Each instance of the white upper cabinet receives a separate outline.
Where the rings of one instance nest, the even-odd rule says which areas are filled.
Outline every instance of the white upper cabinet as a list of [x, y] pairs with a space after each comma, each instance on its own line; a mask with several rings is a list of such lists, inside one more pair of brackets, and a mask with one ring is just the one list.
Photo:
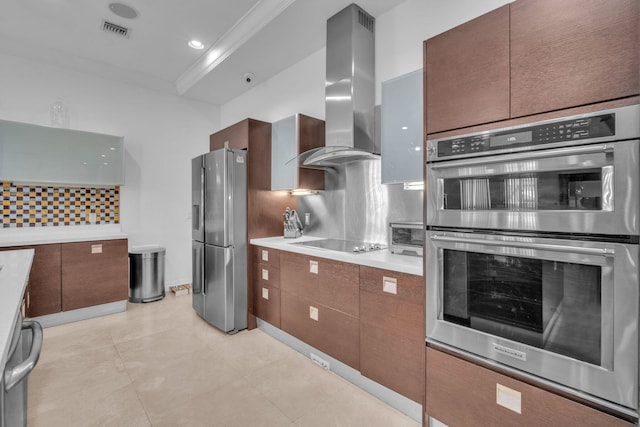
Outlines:
[[0, 180], [21, 183], [36, 183], [70, 185], [115, 186], [124, 184], [124, 144], [123, 137], [66, 129], [54, 128], [0, 120]]
[[423, 73], [421, 69], [381, 83], [381, 146], [382, 184], [393, 184], [423, 181], [423, 173], [422, 131], [423, 123]]

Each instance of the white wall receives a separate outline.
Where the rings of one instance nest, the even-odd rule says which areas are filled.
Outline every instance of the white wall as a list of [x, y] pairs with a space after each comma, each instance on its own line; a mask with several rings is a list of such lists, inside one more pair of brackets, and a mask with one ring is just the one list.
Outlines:
[[[423, 67], [423, 49], [422, 44], [424, 40], [514, 0], [407, 0], [376, 19], [376, 70], [376, 104], [380, 104], [380, 90], [382, 82]], [[326, 53], [324, 48], [233, 100], [221, 106], [221, 127], [225, 127], [247, 117], [269, 121], [275, 121], [297, 113], [301, 113], [323, 119], [325, 115], [324, 108], [325, 62]]]
[[124, 136], [126, 156], [125, 165], [126, 183], [121, 188], [121, 225], [124, 232], [129, 234], [129, 246], [156, 244], [166, 247], [166, 286], [191, 282], [191, 244], [190, 221], [186, 218], [190, 208], [190, 159], [209, 150], [209, 135], [219, 128], [219, 108], [211, 105], [116, 82], [12, 56], [0, 55], [0, 119], [19, 121], [42, 125], [50, 125], [49, 106], [60, 96], [69, 109], [70, 128], [101, 133]]

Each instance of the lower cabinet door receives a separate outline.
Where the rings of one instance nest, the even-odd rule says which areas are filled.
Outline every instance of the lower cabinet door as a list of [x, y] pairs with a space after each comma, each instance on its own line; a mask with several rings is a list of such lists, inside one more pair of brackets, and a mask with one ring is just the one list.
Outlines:
[[360, 370], [363, 375], [405, 396], [422, 405], [424, 392], [424, 365], [425, 345], [424, 341], [410, 339], [398, 334], [361, 322], [360, 331]]
[[317, 303], [303, 297], [296, 296], [281, 290], [281, 326], [284, 331], [359, 371], [359, 319]]
[[536, 427], [543, 426], [584, 427], [632, 427], [630, 423], [568, 399], [437, 350], [427, 347], [426, 354], [426, 414], [451, 427], [462, 426], [501, 426]]
[[61, 253], [60, 244], [46, 244], [30, 246], [8, 247], [1, 248], [2, 251], [9, 250], [34, 249], [34, 256], [25, 297], [26, 299], [26, 317], [35, 317], [56, 313], [62, 311], [61, 294]]
[[260, 281], [258, 281], [254, 290], [254, 303], [255, 315], [259, 318], [267, 322], [276, 327], [281, 328], [281, 300], [280, 289], [270, 284]]
[[65, 311], [128, 299], [128, 247], [126, 238], [117, 240], [93, 241], [61, 244], [62, 274], [62, 309]]

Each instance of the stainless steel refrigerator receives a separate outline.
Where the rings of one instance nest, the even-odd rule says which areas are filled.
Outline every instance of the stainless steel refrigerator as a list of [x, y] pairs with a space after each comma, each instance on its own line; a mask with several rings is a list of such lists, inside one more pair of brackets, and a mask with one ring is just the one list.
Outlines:
[[207, 153], [192, 160], [192, 240], [193, 308], [207, 322], [225, 332], [232, 333], [247, 328], [247, 214], [246, 151], [226, 149], [221, 149]]

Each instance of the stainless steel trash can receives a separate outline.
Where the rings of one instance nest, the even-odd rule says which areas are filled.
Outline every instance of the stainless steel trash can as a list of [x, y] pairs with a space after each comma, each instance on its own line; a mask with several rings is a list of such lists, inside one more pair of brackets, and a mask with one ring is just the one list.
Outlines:
[[138, 303], [150, 302], [162, 299], [165, 295], [165, 248], [159, 247], [147, 247], [138, 249], [133, 248], [129, 253], [129, 302]]

